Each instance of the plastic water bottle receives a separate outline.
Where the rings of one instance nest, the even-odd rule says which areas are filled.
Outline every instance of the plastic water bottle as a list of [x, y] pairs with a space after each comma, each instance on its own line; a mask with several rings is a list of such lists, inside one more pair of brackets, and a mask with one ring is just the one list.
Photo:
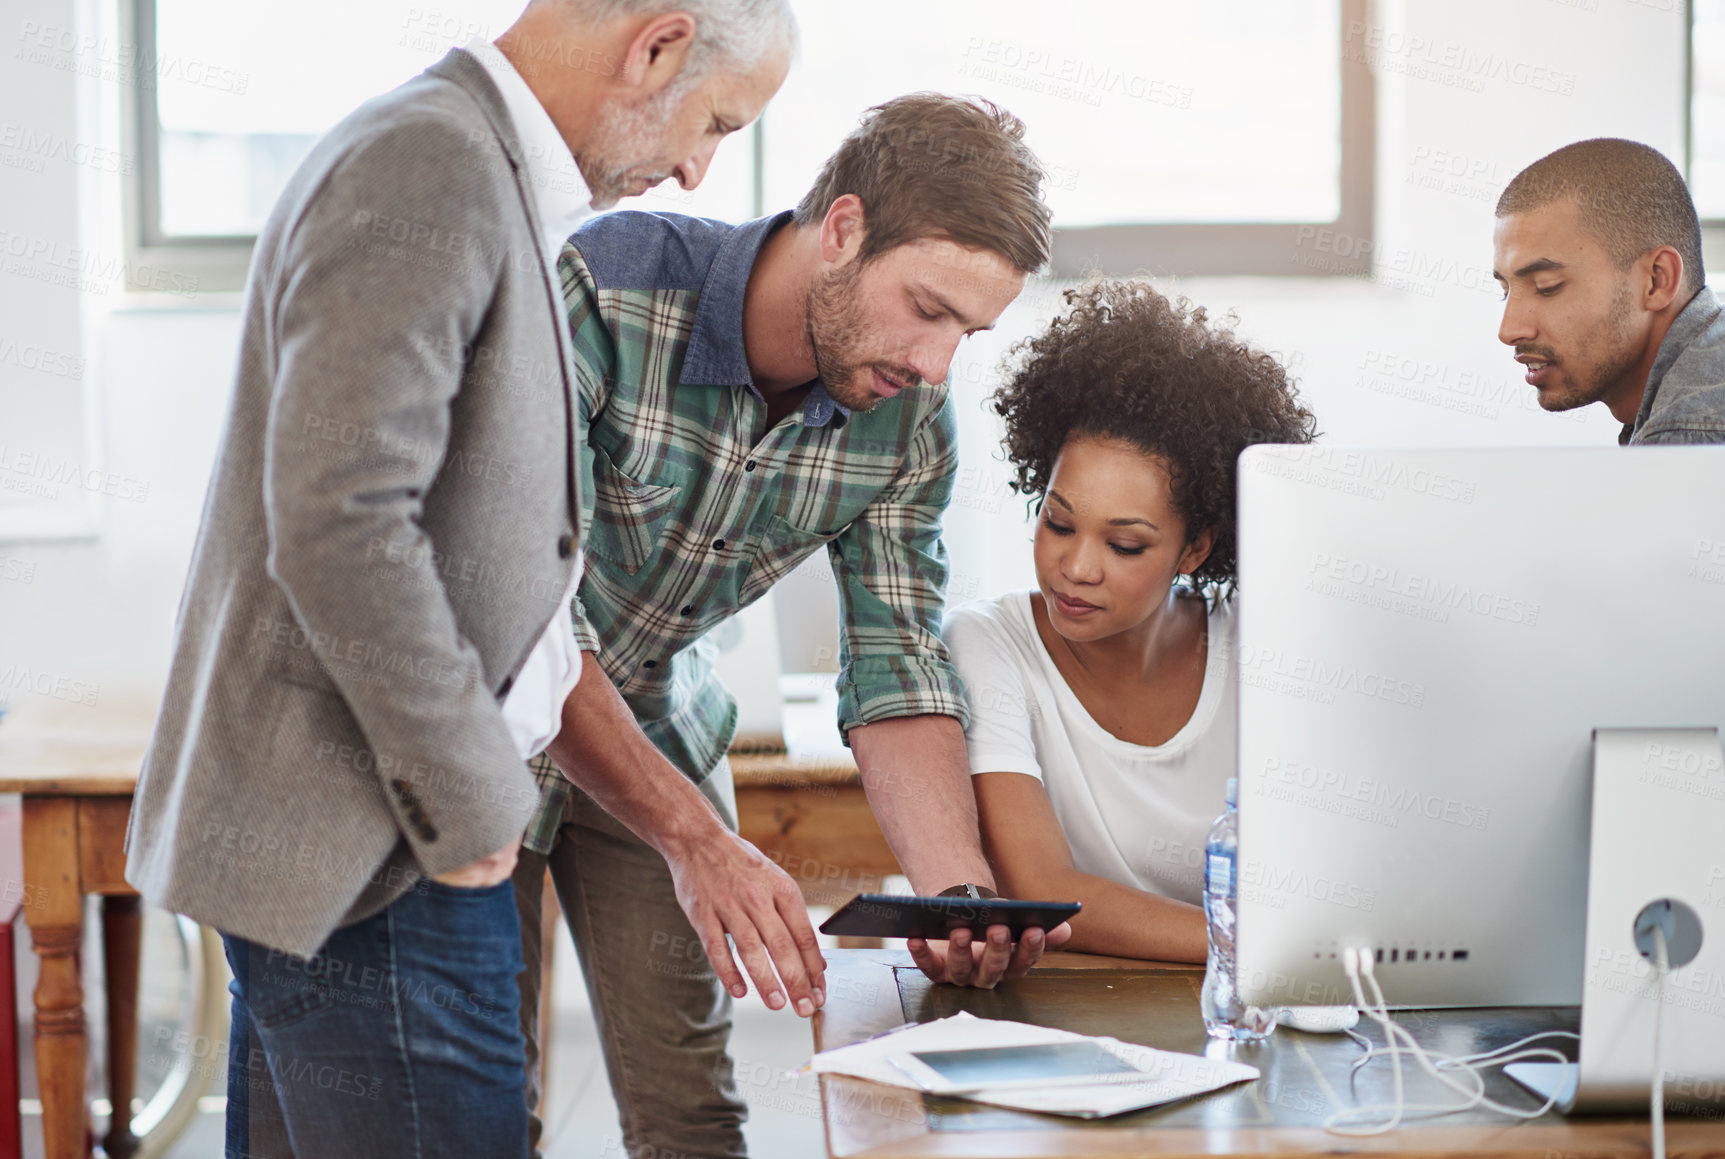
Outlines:
[[1266, 1038], [1275, 1030], [1274, 1012], [1242, 1003], [1237, 992], [1235, 951], [1237, 882], [1237, 779], [1231, 778], [1227, 781], [1226, 809], [1214, 822], [1207, 838], [1204, 904], [1208, 928], [1207, 970], [1200, 996], [1201, 1011], [1209, 1036], [1240, 1042], [1257, 1042]]

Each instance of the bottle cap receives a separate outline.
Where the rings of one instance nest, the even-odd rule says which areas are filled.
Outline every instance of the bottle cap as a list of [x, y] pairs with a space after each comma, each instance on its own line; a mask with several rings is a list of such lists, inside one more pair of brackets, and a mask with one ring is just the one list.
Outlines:
[[1237, 787], [1238, 783], [1237, 778], [1231, 777], [1227, 779], [1226, 788], [1226, 804], [1231, 809], [1237, 808]]

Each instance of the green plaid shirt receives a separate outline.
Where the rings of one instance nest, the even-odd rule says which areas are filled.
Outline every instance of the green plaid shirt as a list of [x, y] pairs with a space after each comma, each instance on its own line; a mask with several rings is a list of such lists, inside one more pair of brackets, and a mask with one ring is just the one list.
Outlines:
[[[967, 718], [962, 686], [939, 636], [948, 563], [939, 534], [956, 467], [954, 416], [946, 388], [923, 385], [856, 415], [837, 404], [818, 381], [800, 409], [766, 430], [766, 403], [752, 385], [743, 343], [743, 294], [760, 245], [789, 213], [737, 225], [667, 214], [622, 211], [586, 223], [563, 249], [559, 265], [578, 373], [586, 570], [571, 611], [580, 648], [594, 653], [656, 748], [695, 782], [704, 779], [722, 759], [736, 728], [735, 702], [715, 676], [708, 633], [821, 548], [828, 552], [840, 594], [839, 728], [921, 713]], [[543, 754], [533, 760], [543, 799], [524, 841], [531, 850], [549, 850], [568, 798], [568, 782]]]

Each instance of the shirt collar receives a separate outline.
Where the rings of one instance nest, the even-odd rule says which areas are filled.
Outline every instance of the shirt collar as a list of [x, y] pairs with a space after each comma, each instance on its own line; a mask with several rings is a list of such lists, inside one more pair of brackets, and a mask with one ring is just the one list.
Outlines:
[[547, 111], [502, 51], [488, 40], [477, 36], [464, 50], [478, 60], [497, 87], [520, 140], [526, 179], [532, 191], [544, 247], [548, 250], [553, 266], [564, 242], [580, 222], [591, 214], [591, 193], [572, 154]]
[[[749, 369], [744, 341], [743, 313], [747, 283], [760, 250], [768, 236], [791, 220], [792, 211], [785, 211], [738, 225], [723, 241], [703, 280], [679, 381], [691, 385], [742, 385], [760, 397]], [[801, 421], [808, 427], [845, 426], [852, 412], [834, 400], [818, 377], [804, 404]]]
[[1627, 444], [1634, 433], [1647, 423], [1665, 375], [1690, 344], [1704, 332], [1720, 314], [1721, 308], [1711, 289], [1704, 285], [1673, 321], [1662, 341], [1649, 375], [1635, 420], [1622, 428], [1619, 437], [1620, 444]]

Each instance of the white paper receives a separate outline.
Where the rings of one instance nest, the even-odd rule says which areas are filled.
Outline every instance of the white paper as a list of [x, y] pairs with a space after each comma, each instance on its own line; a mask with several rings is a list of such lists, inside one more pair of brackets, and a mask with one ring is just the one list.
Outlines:
[[[1148, 1073], [1105, 1083], [965, 1092], [959, 1097], [1008, 1108], [1084, 1117], [1102, 1117], [1186, 1098], [1259, 1077], [1257, 1068], [1233, 1061], [1160, 1050], [1107, 1037], [1097, 1037], [1093, 1040]], [[873, 1039], [816, 1055], [808, 1067], [817, 1074], [839, 1074], [916, 1090], [922, 1089], [890, 1060], [890, 1056], [915, 1051], [955, 1050], [1082, 1041], [1088, 1037], [1067, 1031], [1002, 1020], [980, 1019], [963, 1012], [944, 1019], [906, 1026]]]

